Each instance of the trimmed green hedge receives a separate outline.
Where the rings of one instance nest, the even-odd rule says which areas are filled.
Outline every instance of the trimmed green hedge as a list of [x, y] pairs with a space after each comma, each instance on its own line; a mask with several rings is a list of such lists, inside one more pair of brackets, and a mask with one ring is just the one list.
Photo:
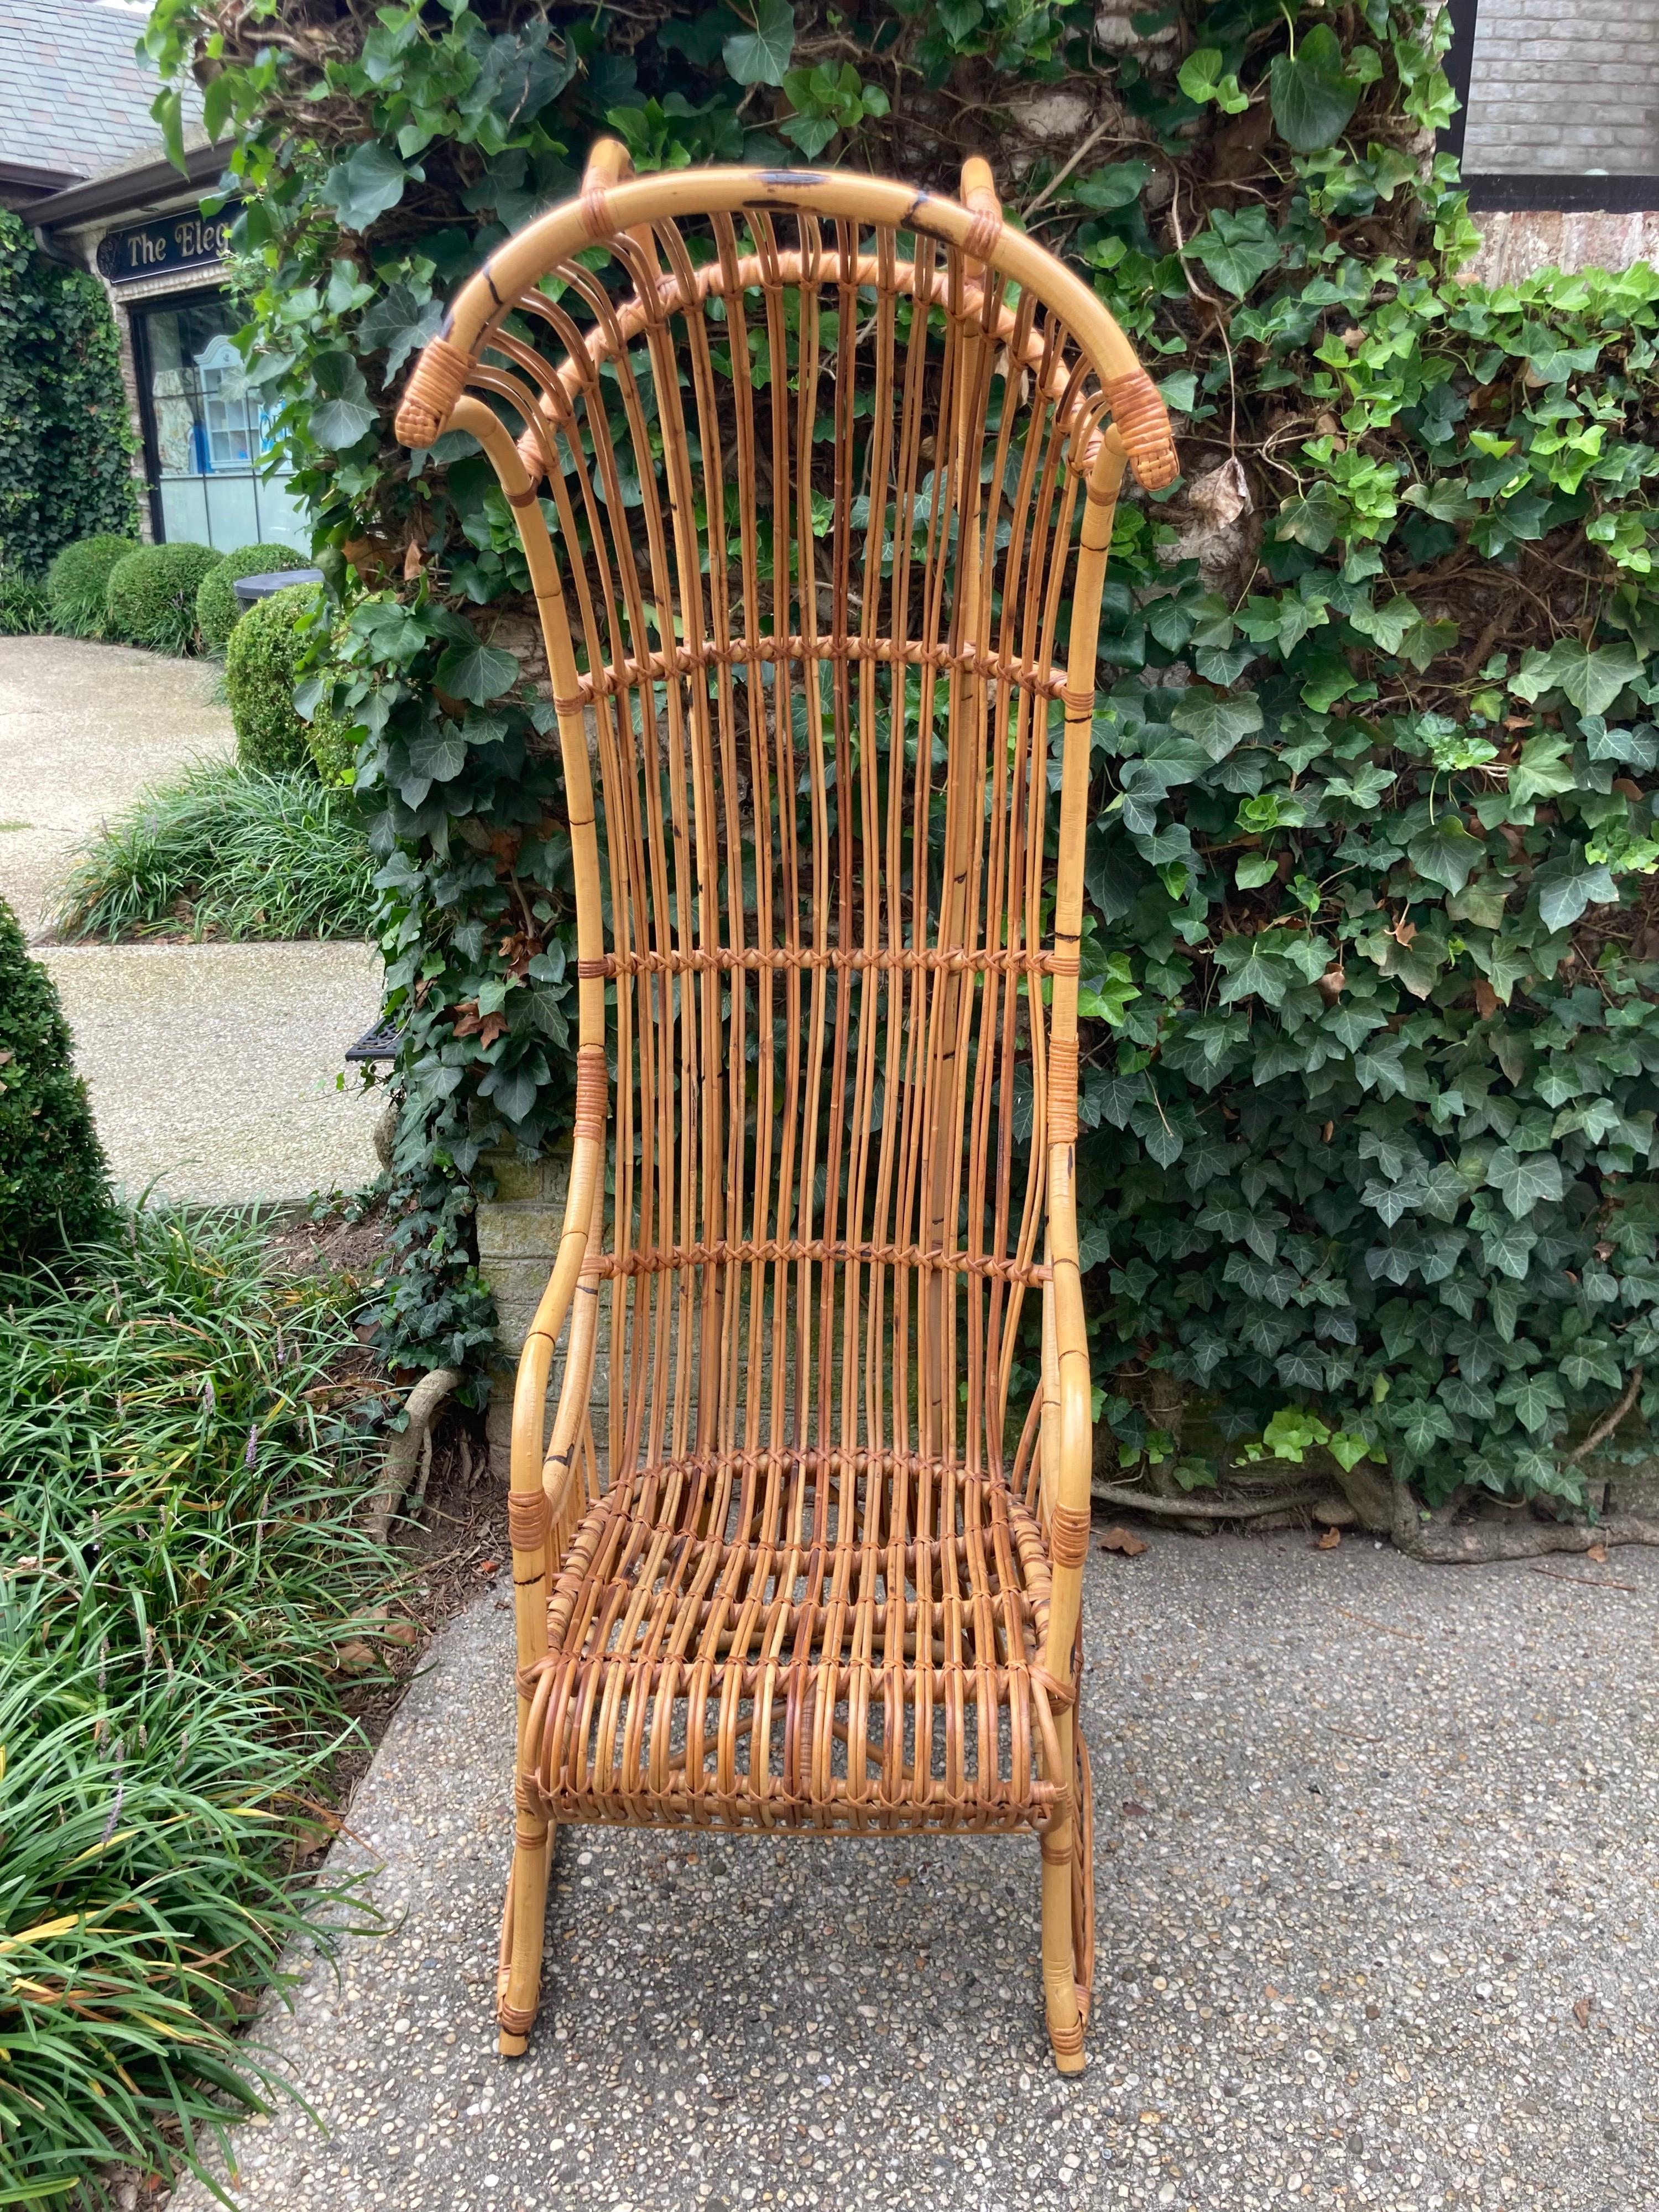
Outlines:
[[100, 533], [64, 546], [55, 556], [46, 574], [46, 593], [51, 627], [61, 635], [100, 639], [107, 635], [107, 590], [112, 572], [119, 562], [141, 550], [136, 539], [112, 533]]
[[198, 640], [196, 604], [201, 582], [220, 558], [210, 547], [186, 540], [140, 548], [117, 563], [110, 572], [106, 591], [106, 634], [122, 641], [171, 654], [184, 655], [192, 651]]
[[9, 906], [0, 899], [0, 1272], [52, 1254], [100, 1226], [108, 1206], [107, 1173], [82, 1079], [73, 1073], [71, 1041], [52, 976], [27, 954], [20, 927]]
[[311, 646], [319, 599], [318, 586], [308, 583], [285, 587], [249, 609], [230, 635], [226, 654], [226, 690], [236, 732], [238, 756], [244, 767], [274, 773], [304, 768], [313, 764], [307, 724], [295, 709], [294, 697], [301, 665]]
[[309, 556], [284, 544], [258, 543], [233, 550], [204, 575], [197, 594], [196, 614], [204, 650], [216, 651], [224, 647], [244, 611], [234, 589], [236, 580], [249, 576], [309, 567]]

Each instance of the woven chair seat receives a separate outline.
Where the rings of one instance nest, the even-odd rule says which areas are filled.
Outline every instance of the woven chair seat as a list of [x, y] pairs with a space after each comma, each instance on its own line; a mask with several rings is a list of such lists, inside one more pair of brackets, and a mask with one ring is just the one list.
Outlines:
[[1073, 1695], [1041, 1664], [1048, 1625], [1050, 1564], [1037, 1521], [1002, 1481], [904, 1455], [864, 1455], [863, 1469], [812, 1467], [813, 1454], [696, 1459], [638, 1471], [588, 1508], [567, 1549], [548, 1608], [548, 1650], [523, 1675], [531, 1702], [523, 1765], [543, 1816], [569, 1822], [889, 1832], [1044, 1830], [1069, 1808], [1071, 1787], [1042, 1778], [1062, 1771], [1054, 1721]]

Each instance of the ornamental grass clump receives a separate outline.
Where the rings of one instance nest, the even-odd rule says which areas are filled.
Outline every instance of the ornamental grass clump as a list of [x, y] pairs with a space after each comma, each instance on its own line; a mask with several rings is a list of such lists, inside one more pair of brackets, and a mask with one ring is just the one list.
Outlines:
[[107, 532], [76, 541], [58, 553], [46, 572], [46, 593], [52, 629], [63, 636], [98, 639], [107, 635], [107, 592], [110, 575], [118, 563], [140, 550], [135, 538]]
[[106, 593], [106, 635], [126, 643], [177, 656], [190, 654], [198, 644], [196, 602], [201, 582], [220, 558], [210, 547], [185, 540], [142, 547], [121, 560], [110, 570]]
[[125, 812], [104, 824], [75, 856], [63, 894], [58, 927], [67, 938], [169, 935], [246, 939], [366, 937], [373, 915], [372, 866], [360, 808], [349, 791], [322, 783], [310, 769], [269, 773], [218, 762], [202, 762], [166, 787], [145, 792]]
[[376, 1634], [387, 1562], [353, 1518], [372, 1478], [353, 1326], [356, 1285], [273, 1275], [257, 1220], [148, 1211], [130, 1217], [108, 1243], [81, 1247], [62, 1272], [0, 1278], [0, 2203], [93, 2202], [111, 2156], [170, 2177], [273, 2088], [260, 2054], [237, 2033], [292, 1937], [307, 1929], [324, 1941], [352, 1905], [349, 1886], [298, 1887], [294, 1855], [313, 1841], [331, 1754], [350, 1728], [333, 1661], [341, 1641]]
[[[1580, 1516], [1643, 1455], [1659, 1407], [1659, 277], [1645, 266], [1486, 287], [1461, 275], [1479, 243], [1451, 162], [1422, 149], [1452, 111], [1443, 13], [1410, 0], [1349, 9], [1184, 3], [1161, 23], [1082, 9], [777, 6], [760, 30], [652, 0], [629, 18], [624, 64], [601, 27], [526, 5], [367, 21], [283, 0], [294, 38], [273, 73], [265, 25], [221, 0], [161, 0], [148, 37], [164, 70], [210, 53], [246, 191], [240, 238], [269, 270], [257, 313], [292, 467], [346, 602], [335, 704], [374, 720], [366, 769], [394, 957], [387, 1003], [404, 1021], [404, 1147], [431, 1231], [428, 1273], [386, 1323], [398, 1358], [436, 1361], [464, 1178], [488, 1143], [551, 1144], [570, 1127], [574, 938], [562, 849], [540, 826], [564, 811], [545, 700], [523, 686], [534, 609], [507, 507], [465, 439], [409, 462], [391, 428], [410, 359], [440, 327], [483, 226], [495, 241], [565, 189], [597, 132], [621, 135], [641, 167], [794, 158], [881, 170], [951, 193], [963, 155], [990, 152], [1008, 213], [1066, 258], [1150, 357], [1178, 422], [1184, 484], [1117, 508], [1089, 793], [1079, 1187], [1104, 1431], [1126, 1498], [1228, 1480], [1237, 1452], [1294, 1443], [1367, 1519], [1422, 1548], [1419, 1514], [1494, 1498]], [[284, 305], [329, 265], [336, 276], [301, 341]], [[661, 652], [650, 616], [618, 654]], [[395, 149], [418, 109], [420, 173]]]

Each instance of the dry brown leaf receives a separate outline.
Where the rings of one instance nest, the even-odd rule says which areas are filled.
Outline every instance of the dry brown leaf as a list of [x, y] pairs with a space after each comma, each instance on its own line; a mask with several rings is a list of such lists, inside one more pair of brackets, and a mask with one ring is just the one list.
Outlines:
[[1150, 1808], [1136, 1801], [1123, 1801], [1122, 1812], [1125, 1816], [1148, 1816]]
[[1598, 1542], [1589, 1547], [1586, 1556], [1591, 1560], [1599, 1564], [1606, 1564], [1609, 1556], [1606, 1543]]
[[495, 1574], [499, 1569], [501, 1562], [495, 1559], [489, 1559], [479, 1563], [475, 1571], [478, 1575], [486, 1577]]
[[360, 1674], [374, 1668], [378, 1663], [374, 1652], [367, 1642], [361, 1638], [351, 1638], [337, 1648], [335, 1654], [335, 1671], [349, 1674]]
[[1576, 2000], [1572, 2007], [1573, 2014], [1581, 2029], [1588, 2029], [1592, 2011], [1596, 2001], [1593, 1995], [1587, 1994]]
[[1403, 947], [1409, 947], [1417, 934], [1417, 926], [1402, 915], [1395, 923], [1391, 933], [1397, 942]]
[[1474, 981], [1473, 991], [1478, 1014], [1483, 1019], [1489, 1019], [1497, 1012], [1500, 1002], [1494, 988], [1485, 977], [1477, 977]]
[[1099, 1545], [1100, 1550], [1118, 1552], [1127, 1558], [1139, 1557], [1151, 1547], [1146, 1541], [1123, 1526], [1115, 1523], [1104, 1532]]
[[1337, 1548], [1340, 1542], [1340, 1529], [1334, 1525], [1325, 1528], [1323, 1532], [1310, 1547], [1325, 1550]]

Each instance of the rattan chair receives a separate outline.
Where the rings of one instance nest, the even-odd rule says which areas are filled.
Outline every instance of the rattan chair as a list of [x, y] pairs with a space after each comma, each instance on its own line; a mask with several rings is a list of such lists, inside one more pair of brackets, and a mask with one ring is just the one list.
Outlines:
[[[1073, 1188], [1085, 797], [1103, 577], [1125, 459], [1150, 488], [1177, 473], [1166, 410], [1122, 334], [1084, 283], [1003, 220], [986, 164], [966, 165], [961, 204], [859, 174], [714, 168], [634, 178], [620, 146], [603, 143], [580, 192], [494, 251], [417, 362], [397, 419], [411, 449], [463, 428], [483, 447], [516, 519], [544, 630], [568, 805], [580, 955], [575, 1132], [562, 1243], [517, 1375], [509, 1498], [518, 1635], [517, 1826], [497, 1995], [501, 2051], [521, 2052], [537, 2010], [551, 1839], [560, 1822], [801, 1834], [1034, 1832], [1042, 1840], [1042, 1966], [1050, 2041], [1062, 2071], [1080, 2069], [1093, 1955], [1091, 1791], [1076, 1716], [1092, 1420]], [[547, 1440], [548, 1382], [568, 1323], [562, 1377]]]

